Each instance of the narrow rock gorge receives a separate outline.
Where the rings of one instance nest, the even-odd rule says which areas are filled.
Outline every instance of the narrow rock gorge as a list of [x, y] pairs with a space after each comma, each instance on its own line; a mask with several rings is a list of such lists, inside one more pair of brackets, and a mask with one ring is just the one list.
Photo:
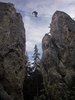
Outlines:
[[[35, 63], [30, 65], [30, 63], [27, 59], [25, 55], [26, 49], [26, 41], [24, 25], [21, 14], [17, 12], [13, 4], [9, 3], [4, 3], [0, 2], [0, 100], [75, 100], [75, 21], [67, 14], [61, 11], [56, 11], [53, 15], [52, 20], [50, 26], [50, 34], [45, 34], [45, 35], [42, 40], [42, 50], [43, 50], [42, 54], [42, 58], [41, 60], [39, 59], [39, 63]], [[37, 54], [38, 55], [40, 53], [36, 52]], [[40, 57], [38, 56], [36, 58], [38, 58]], [[38, 50], [39, 49], [35, 50], [38, 51]]]
[[75, 100], [75, 22], [70, 16], [65, 13], [60, 11], [56, 11], [53, 16], [52, 18], [51, 25], [50, 24], [51, 29], [50, 31], [51, 35], [47, 34], [45, 34], [44, 38], [43, 36], [42, 45], [43, 52], [42, 57], [42, 71], [44, 79], [44, 82], [47, 94], [48, 100]]
[[13, 4], [9, 3], [4, 3], [0, 2], [0, 100], [23, 100], [23, 83], [25, 75], [25, 32], [24, 25], [22, 19], [22, 15], [21, 17], [20, 13], [17, 13], [15, 8]]

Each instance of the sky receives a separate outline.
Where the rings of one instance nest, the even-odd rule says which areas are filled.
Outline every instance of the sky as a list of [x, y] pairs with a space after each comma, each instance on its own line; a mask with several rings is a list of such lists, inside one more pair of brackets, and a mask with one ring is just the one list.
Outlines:
[[[14, 3], [17, 10], [19, 12], [22, 14], [24, 24], [26, 32], [25, 35], [26, 33], [26, 49], [28, 53], [30, 60], [33, 54], [35, 44], [37, 44], [39, 52], [40, 52], [41, 55], [42, 51], [42, 39], [46, 33], [48, 33], [50, 30], [49, 25], [50, 27], [51, 20], [53, 13], [57, 10], [63, 11], [70, 15], [73, 18], [75, 18], [75, 0], [0, 0], [0, 2], [9, 2]], [[37, 18], [33, 15], [32, 14], [33, 11], [37, 11], [38, 12], [38, 16]]]

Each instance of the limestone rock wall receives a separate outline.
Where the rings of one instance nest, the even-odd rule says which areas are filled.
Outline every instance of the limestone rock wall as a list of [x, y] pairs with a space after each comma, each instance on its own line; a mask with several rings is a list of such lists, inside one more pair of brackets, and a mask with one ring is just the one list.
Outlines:
[[47, 34], [43, 37], [42, 44], [43, 53], [42, 56], [42, 71], [43, 73], [45, 86], [48, 93], [47, 93], [50, 100], [74, 100], [75, 98], [75, 93], [74, 95], [75, 89], [75, 84], [74, 86], [75, 82], [75, 22], [70, 16], [65, 13], [60, 11], [56, 11], [53, 16], [52, 18], [51, 27], [51, 32], [50, 30], [51, 35]]
[[22, 94], [23, 87], [23, 83], [25, 75], [25, 32], [24, 25], [22, 20], [22, 16], [18, 13], [17, 13], [15, 8], [13, 4], [9, 3], [4, 3], [0, 2], [0, 96], [1, 100], [23, 100], [23, 92]]

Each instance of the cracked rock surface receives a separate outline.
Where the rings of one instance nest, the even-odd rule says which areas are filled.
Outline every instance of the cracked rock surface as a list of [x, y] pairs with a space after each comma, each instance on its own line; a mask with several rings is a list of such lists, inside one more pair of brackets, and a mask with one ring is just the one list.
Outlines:
[[24, 26], [21, 15], [19, 14], [21, 13], [17, 13], [15, 8], [13, 4], [9, 3], [4, 3], [0, 2], [0, 96], [1, 100], [23, 100], [23, 92], [22, 94], [23, 87], [23, 83], [25, 75], [25, 31]]
[[52, 19], [51, 25], [51, 29], [50, 31], [51, 35], [47, 34], [45, 34], [44, 38], [43, 36], [42, 45], [43, 52], [42, 57], [42, 70], [44, 78], [45, 87], [46, 87], [48, 93], [47, 93], [50, 100], [74, 100], [75, 98], [75, 22], [70, 16], [65, 13], [60, 11], [56, 11], [53, 16]]

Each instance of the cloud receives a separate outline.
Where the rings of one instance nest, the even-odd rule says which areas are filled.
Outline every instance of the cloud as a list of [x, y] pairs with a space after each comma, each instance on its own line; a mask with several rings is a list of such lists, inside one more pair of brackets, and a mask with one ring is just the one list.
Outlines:
[[72, 10], [71, 7], [75, 9], [75, 0], [0, 0], [0, 1], [4, 2], [2, 1], [7, 2], [11, 2], [15, 4], [16, 5], [16, 9], [17, 8], [24, 11], [31, 12], [34, 10], [36, 10], [40, 13], [38, 14], [45, 15], [49, 15], [54, 13], [54, 11], [58, 10], [56, 9], [60, 10], [63, 10], [67, 12], [69, 12], [68, 9], [71, 9], [72, 12]]

